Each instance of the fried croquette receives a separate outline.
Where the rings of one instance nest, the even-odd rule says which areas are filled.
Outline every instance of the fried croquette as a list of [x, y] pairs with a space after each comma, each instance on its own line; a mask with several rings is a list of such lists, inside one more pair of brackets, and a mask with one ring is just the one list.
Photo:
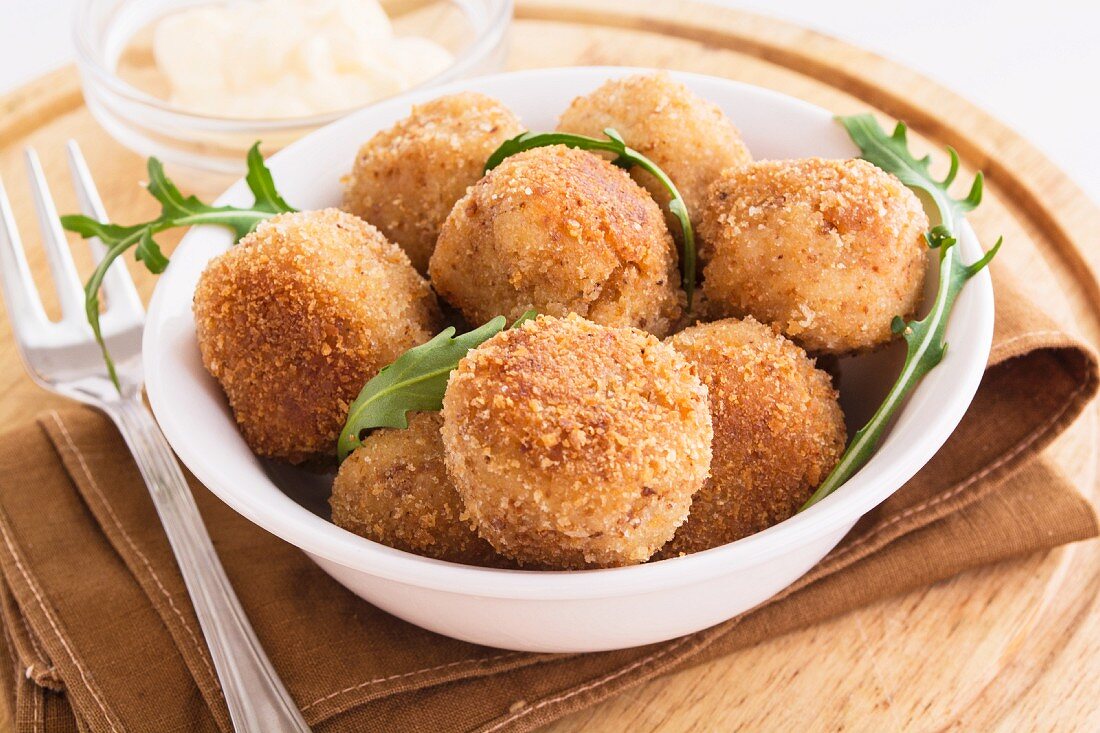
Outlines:
[[[665, 73], [632, 76], [608, 81], [589, 94], [575, 99], [560, 118], [557, 130], [602, 138], [605, 128], [614, 128], [628, 145], [652, 160], [671, 178], [684, 198], [690, 215], [694, 216], [705, 200], [708, 188], [724, 169], [743, 166], [752, 160], [738, 130], [718, 106], [701, 98]], [[670, 195], [652, 174], [636, 167], [631, 174], [666, 211]], [[667, 212], [669, 230], [679, 236], [679, 223]]]
[[558, 317], [573, 312], [606, 326], [633, 326], [663, 337], [681, 314], [681, 298], [675, 246], [656, 203], [627, 173], [592, 153], [560, 146], [536, 148], [507, 158], [476, 184], [456, 204], [443, 227], [430, 266], [431, 280], [439, 295], [461, 311], [469, 323], [482, 323], [501, 314], [513, 319], [529, 309]]
[[442, 416], [436, 412], [411, 414], [407, 429], [386, 429], [372, 432], [341, 465], [335, 480], [330, 500], [333, 523], [356, 534], [394, 548], [441, 560], [483, 566], [501, 566], [505, 561], [469, 526], [461, 500], [446, 472], [441, 436]]
[[261, 224], [237, 245], [210, 262], [199, 281], [193, 303], [198, 341], [204, 365], [223, 387], [245, 440], [256, 454], [296, 463], [333, 453], [349, 405], [366, 381], [408, 348], [428, 340], [438, 328], [438, 307], [429, 285], [412, 268], [406, 255], [373, 227], [354, 216], [336, 209], [279, 215]]
[[500, 333], [467, 354], [452, 374], [443, 403], [443, 439], [448, 471], [478, 531], [502, 554], [524, 565], [564, 569], [626, 565], [643, 562], [668, 541], [687, 515], [693, 494], [702, 486], [709, 468], [712, 431], [704, 387], [684, 357], [640, 329], [603, 327], [574, 314], [561, 319], [544, 316]]
[[713, 186], [698, 224], [702, 240], [703, 288], [713, 318], [750, 315], [773, 326], [812, 352], [838, 354], [872, 350], [893, 338], [890, 325], [894, 316], [912, 317], [921, 301], [928, 251], [923, 236], [930, 224], [918, 198], [893, 176], [865, 161], [807, 159], [787, 161], [763, 161], [725, 172]]
[[657, 557], [666, 558], [720, 546], [765, 529], [793, 515], [836, 464], [846, 445], [846, 431], [837, 393], [828, 374], [818, 368], [797, 345], [750, 317], [743, 320], [729, 319], [691, 327], [669, 338], [667, 342], [693, 365], [707, 388], [714, 433], [710, 477], [693, 499], [689, 517]]
[[441, 227], [454, 204], [481, 176], [484, 163], [503, 141], [522, 132], [522, 126], [513, 113], [497, 100], [477, 93], [466, 92], [442, 97], [414, 107], [410, 116], [374, 136], [359, 149], [351, 174], [345, 180], [344, 208], [373, 224], [386, 236], [403, 248], [418, 271], [425, 274]]

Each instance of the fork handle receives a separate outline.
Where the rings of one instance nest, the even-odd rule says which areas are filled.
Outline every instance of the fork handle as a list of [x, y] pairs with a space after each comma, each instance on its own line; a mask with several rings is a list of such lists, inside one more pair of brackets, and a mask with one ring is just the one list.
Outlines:
[[106, 411], [121, 432], [145, 480], [186, 584], [215, 666], [235, 730], [242, 733], [291, 732], [308, 732], [309, 728], [265, 654], [227, 578], [203, 523], [195, 501], [176, 459], [153, 417], [138, 396], [106, 405]]

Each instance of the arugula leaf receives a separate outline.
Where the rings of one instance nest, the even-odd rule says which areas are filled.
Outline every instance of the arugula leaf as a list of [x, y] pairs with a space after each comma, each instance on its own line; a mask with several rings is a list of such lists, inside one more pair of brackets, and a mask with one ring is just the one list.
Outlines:
[[954, 233], [964, 214], [981, 204], [983, 175], [978, 172], [967, 196], [962, 199], [954, 199], [947, 190], [958, 172], [959, 159], [955, 150], [948, 148], [951, 161], [948, 175], [938, 182], [929, 172], [930, 156], [916, 160], [908, 150], [906, 126], [899, 122], [889, 137], [870, 114], [837, 118], [860, 149], [863, 158], [897, 177], [908, 186], [926, 194], [940, 220], [925, 236], [930, 247], [938, 251], [940, 260], [940, 284], [930, 311], [923, 319], [907, 323], [897, 316], [891, 325], [894, 332], [903, 335], [907, 345], [907, 354], [900, 374], [882, 403], [868, 422], [856, 432], [837, 465], [802, 507], [802, 511], [822, 500], [850, 478], [873, 454], [893, 415], [916, 384], [942, 360], [947, 347], [944, 337], [950, 314], [957, 296], [968, 281], [989, 264], [1001, 247], [1003, 237], [976, 262], [967, 265], [960, 262]]
[[933, 248], [938, 247], [943, 240], [950, 237], [965, 214], [978, 206], [982, 200], [984, 179], [982, 172], [977, 172], [967, 196], [956, 200], [948, 192], [948, 188], [956, 178], [959, 167], [958, 153], [950, 145], [946, 148], [950, 158], [949, 171], [943, 180], [937, 181], [930, 173], [931, 155], [918, 160], [908, 151], [907, 126], [902, 122], [898, 122], [892, 134], [887, 136], [871, 113], [845, 117], [837, 117], [861, 151], [861, 157], [882, 169], [893, 174], [906, 185], [927, 196], [934, 206], [934, 212], [940, 219], [926, 237]]
[[640, 167], [653, 175], [670, 194], [669, 210], [679, 222], [683, 236], [681, 258], [682, 282], [686, 294], [688, 311], [692, 309], [696, 278], [697, 259], [693, 228], [683, 197], [667, 174], [650, 159], [626, 145], [620, 134], [613, 128], [603, 130], [608, 139], [604, 140], [576, 134], [556, 132], [544, 133], [525, 132], [502, 143], [486, 162], [483, 172], [487, 173], [508, 157], [530, 149], [555, 145], [562, 145], [573, 148], [614, 153], [613, 165], [629, 170], [634, 166]]
[[255, 197], [255, 203], [251, 209], [258, 211], [265, 211], [273, 213], [282, 213], [296, 211], [282, 197], [277, 191], [270, 171], [265, 164], [259, 149], [258, 140], [250, 149], [247, 155], [247, 172], [245, 178], [246, 184]]
[[162, 204], [161, 215], [151, 221], [127, 226], [111, 223], [103, 223], [85, 215], [67, 215], [59, 218], [63, 227], [86, 238], [98, 237], [108, 250], [85, 284], [85, 302], [86, 316], [102, 352], [110, 378], [116, 387], [120, 387], [115, 366], [102, 335], [99, 316], [99, 295], [106, 272], [114, 261], [132, 247], [136, 247], [135, 256], [152, 273], [160, 275], [170, 263], [153, 236], [174, 227], [212, 224], [229, 228], [238, 240], [249, 233], [261, 222], [277, 214], [294, 211], [276, 191], [272, 176], [263, 159], [257, 141], [248, 152], [246, 182], [255, 197], [255, 203], [247, 208], [209, 206], [194, 196], [185, 197], [165, 174], [161, 162], [153, 156], [148, 161], [148, 192]]
[[155, 274], [161, 274], [167, 267], [169, 260], [163, 253], [148, 229], [143, 229], [135, 253], [136, 260], [144, 262], [149, 271]]
[[[504, 316], [498, 316], [477, 329], [455, 337], [455, 327], [449, 327], [425, 343], [408, 350], [366, 383], [349, 409], [348, 417], [338, 440], [337, 451], [341, 461], [359, 446], [364, 432], [374, 428], [382, 427], [408, 429], [407, 411], [440, 411], [451, 371], [468, 352], [502, 331], [507, 322]], [[510, 327], [515, 328], [536, 316], [536, 311], [524, 312]]]

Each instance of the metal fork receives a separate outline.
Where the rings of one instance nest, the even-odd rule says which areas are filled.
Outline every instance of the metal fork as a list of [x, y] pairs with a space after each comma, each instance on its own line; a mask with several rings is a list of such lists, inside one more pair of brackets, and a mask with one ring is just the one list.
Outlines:
[[[183, 576], [214, 663], [236, 731], [309, 731], [307, 724], [267, 658], [223, 570], [178, 463], [142, 398], [141, 338], [145, 311], [122, 261], [113, 264], [104, 281], [105, 310], [101, 319], [104, 336], [118, 366], [121, 392], [109, 380], [101, 353], [85, 317], [82, 287], [36, 153], [27, 148], [26, 159], [45, 246], [63, 317], [55, 323], [47, 318], [32, 279], [7, 196], [0, 181], [0, 282], [13, 331], [24, 365], [35, 382], [46, 389], [100, 409], [114, 422], [125, 440], [145, 480]], [[106, 214], [78, 145], [68, 142], [68, 157], [74, 185], [85, 213], [106, 222]], [[90, 240], [94, 259], [101, 260], [105, 249], [98, 240]]]

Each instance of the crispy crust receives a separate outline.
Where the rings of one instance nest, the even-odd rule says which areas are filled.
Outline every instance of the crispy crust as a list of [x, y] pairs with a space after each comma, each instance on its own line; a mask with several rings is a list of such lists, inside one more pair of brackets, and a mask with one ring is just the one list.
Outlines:
[[588, 152], [557, 146], [529, 150], [508, 158], [481, 180], [456, 204], [443, 227], [430, 267], [432, 282], [440, 296], [459, 309], [470, 323], [480, 324], [500, 314], [515, 318], [531, 307], [544, 314], [563, 316], [571, 311], [604, 325], [637, 327], [660, 336], [666, 334], [681, 311], [675, 246], [656, 204], [624, 171]]
[[762, 161], [724, 173], [712, 187], [699, 224], [705, 292], [712, 317], [752, 316], [772, 325], [812, 352], [839, 354], [870, 350], [891, 341], [890, 323], [895, 316], [912, 316], [920, 302], [926, 269], [927, 248], [922, 235], [928, 228], [928, 219], [917, 197], [893, 176], [865, 161], [809, 159], [788, 161]]
[[410, 416], [408, 430], [390, 429], [375, 431], [342, 463], [334, 483], [330, 501], [333, 523], [361, 536], [394, 548], [441, 560], [473, 565], [499, 567], [508, 564], [470, 526], [459, 496], [446, 472], [440, 431], [443, 421], [440, 413], [420, 413]]
[[418, 271], [425, 274], [442, 225], [455, 202], [482, 176], [482, 168], [490, 155], [504, 140], [520, 133], [523, 128], [514, 114], [498, 101], [481, 94], [466, 92], [438, 98], [414, 107], [410, 116], [374, 136], [360, 148], [351, 172], [345, 179], [344, 208], [373, 224], [385, 235], [404, 249]]
[[210, 262], [199, 281], [194, 298], [197, 337], [204, 365], [224, 389], [245, 439], [256, 454], [296, 462], [332, 453], [349, 405], [365, 382], [405, 350], [430, 338], [438, 327], [438, 308], [428, 284], [412, 269], [405, 254], [367, 223], [338, 209], [282, 214], [262, 224], [237, 245]]
[[524, 564], [563, 569], [634, 564], [646, 560], [669, 539], [687, 515], [692, 495], [704, 482], [710, 464], [712, 429], [706, 403], [706, 390], [685, 360], [675, 351], [637, 329], [607, 328], [571, 314], [564, 319], [542, 316], [518, 328], [502, 332], [468, 354], [452, 374], [443, 405], [443, 435], [448, 470], [478, 530], [499, 552]]
[[797, 345], [751, 318], [741, 321], [730, 319], [692, 327], [670, 338], [667, 342], [693, 364], [706, 387], [714, 430], [711, 476], [693, 499], [690, 516], [658, 555], [661, 559], [717, 547], [762, 530], [793, 515], [836, 464], [846, 445], [846, 431], [837, 393], [828, 374], [818, 368]]
[[[701, 98], [666, 72], [609, 80], [588, 95], [577, 97], [560, 117], [557, 130], [602, 138], [604, 128], [615, 128], [628, 145], [652, 160], [671, 178], [684, 198], [690, 215], [694, 217], [705, 201], [708, 188], [724, 169], [746, 165], [752, 158], [737, 129], [717, 105]], [[666, 211], [669, 195], [662, 185], [649, 173], [635, 167], [631, 174]], [[669, 229], [678, 237], [680, 231], [678, 222], [666, 212]]]

